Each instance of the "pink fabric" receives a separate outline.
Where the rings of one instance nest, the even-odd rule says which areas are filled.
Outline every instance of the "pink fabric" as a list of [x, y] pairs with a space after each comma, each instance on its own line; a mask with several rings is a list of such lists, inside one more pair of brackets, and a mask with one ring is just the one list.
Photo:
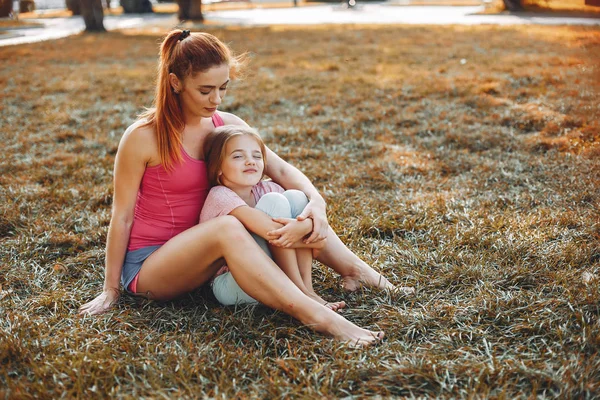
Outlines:
[[[148, 246], [161, 245], [173, 237], [197, 224], [199, 215], [210, 188], [207, 176], [207, 169], [204, 161], [192, 158], [182, 147], [182, 162], [175, 165], [173, 171], [167, 172], [162, 165], [147, 167], [142, 178], [135, 207], [134, 220], [129, 240], [128, 251], [132, 251]], [[216, 113], [212, 117], [215, 127], [223, 125], [223, 119]]]
[[137, 294], [137, 285], [139, 277], [139, 271], [129, 285], [128, 290], [129, 288], [129, 291], [135, 294], [136, 292]]
[[[246, 202], [239, 197], [234, 191], [224, 186], [215, 186], [210, 191], [201, 212], [199, 222], [201, 223], [217, 217], [230, 214], [235, 209], [241, 206], [247, 206]], [[284, 189], [279, 185], [271, 181], [261, 181], [252, 188], [252, 193], [256, 202], [265, 194], [271, 192], [283, 193]]]

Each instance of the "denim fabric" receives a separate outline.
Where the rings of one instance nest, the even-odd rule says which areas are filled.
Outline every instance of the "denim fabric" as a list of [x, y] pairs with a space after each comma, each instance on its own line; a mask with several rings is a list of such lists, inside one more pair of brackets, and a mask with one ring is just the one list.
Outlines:
[[156, 245], [158, 246], [150, 246], [127, 252], [125, 258], [121, 274], [121, 282], [125, 290], [130, 293], [129, 286], [131, 282], [139, 272], [141, 268], [144, 261], [155, 251], [162, 246]]

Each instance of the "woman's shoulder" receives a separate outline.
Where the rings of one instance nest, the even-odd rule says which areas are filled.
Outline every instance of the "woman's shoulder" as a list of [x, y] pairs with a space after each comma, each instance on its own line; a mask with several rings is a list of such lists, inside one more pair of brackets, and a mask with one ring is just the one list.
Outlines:
[[219, 115], [223, 121], [225, 126], [226, 125], [238, 125], [249, 126], [244, 120], [235, 115], [231, 113], [219, 111]]
[[138, 120], [129, 126], [124, 133], [119, 144], [119, 151], [132, 155], [138, 155], [143, 158], [145, 163], [152, 162], [152, 160], [157, 157], [157, 145], [155, 132], [154, 128], [143, 120]]
[[129, 126], [125, 131], [122, 137], [136, 141], [139, 140], [150, 140], [155, 141], [155, 130], [153, 126], [146, 121], [141, 119], [136, 121]]

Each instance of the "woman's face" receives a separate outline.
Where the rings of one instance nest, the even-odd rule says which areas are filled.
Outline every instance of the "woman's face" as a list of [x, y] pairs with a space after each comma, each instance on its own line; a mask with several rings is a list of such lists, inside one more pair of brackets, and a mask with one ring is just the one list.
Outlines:
[[209, 118], [214, 114], [226, 93], [226, 90], [229, 83], [229, 72], [230, 68], [227, 64], [223, 64], [212, 68], [204, 72], [201, 72], [184, 79], [180, 94], [181, 103], [184, 113], [191, 116]]
[[247, 188], [255, 185], [262, 179], [264, 167], [263, 155], [259, 144], [256, 139], [248, 135], [240, 135], [229, 139], [225, 147], [225, 152], [219, 173], [219, 176], [221, 184], [233, 190]]

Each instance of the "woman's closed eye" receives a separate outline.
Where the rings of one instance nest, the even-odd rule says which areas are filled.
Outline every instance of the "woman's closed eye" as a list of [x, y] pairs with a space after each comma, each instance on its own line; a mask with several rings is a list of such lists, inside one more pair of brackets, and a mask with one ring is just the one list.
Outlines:
[[[209, 95], [212, 91], [212, 89], [207, 91], [205, 90], [200, 90], [200, 93], [203, 95]], [[227, 86], [224, 86], [219, 88], [219, 91], [225, 91], [227, 90]]]

